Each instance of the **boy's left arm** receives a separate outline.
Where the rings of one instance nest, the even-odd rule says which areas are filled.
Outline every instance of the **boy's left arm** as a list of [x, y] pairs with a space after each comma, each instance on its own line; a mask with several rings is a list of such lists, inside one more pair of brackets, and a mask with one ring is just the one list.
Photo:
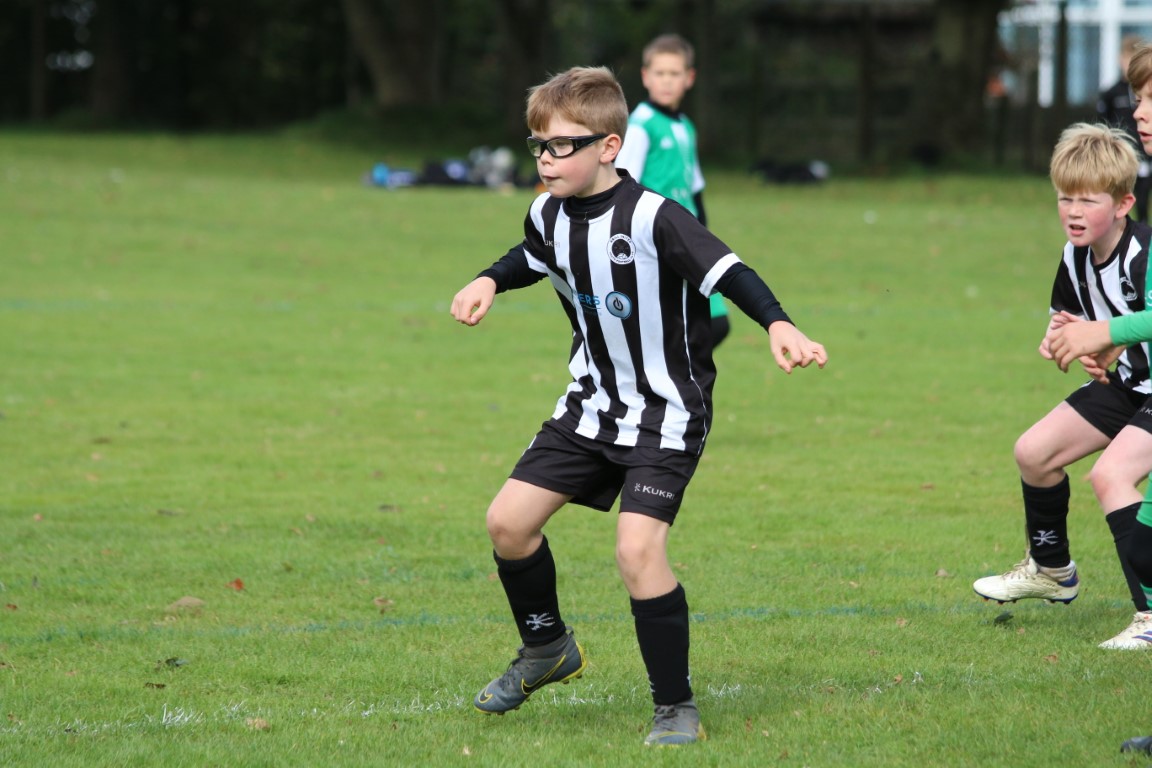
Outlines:
[[732, 267], [717, 281], [716, 289], [730, 300], [747, 315], [762, 325], [769, 333], [772, 352], [778, 366], [786, 373], [790, 373], [796, 367], [807, 367], [814, 362], [821, 368], [827, 363], [827, 354], [823, 345], [811, 340], [794, 325], [771, 290], [753, 269], [741, 263]]

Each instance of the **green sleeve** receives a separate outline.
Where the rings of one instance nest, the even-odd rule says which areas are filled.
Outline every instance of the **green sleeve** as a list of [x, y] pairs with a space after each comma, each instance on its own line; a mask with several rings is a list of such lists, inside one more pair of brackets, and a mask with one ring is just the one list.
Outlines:
[[1152, 341], [1152, 310], [1146, 310], [1141, 312], [1111, 318], [1109, 322], [1110, 335], [1113, 343], [1119, 345], [1125, 345], [1148, 341]]

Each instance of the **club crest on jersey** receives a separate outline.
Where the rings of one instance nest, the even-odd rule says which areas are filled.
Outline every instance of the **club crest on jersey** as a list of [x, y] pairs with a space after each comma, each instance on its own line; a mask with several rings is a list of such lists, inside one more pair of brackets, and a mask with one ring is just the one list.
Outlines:
[[623, 265], [633, 263], [636, 252], [635, 246], [632, 240], [628, 235], [622, 234], [616, 234], [611, 237], [607, 245], [608, 254], [613, 263]]
[[1130, 278], [1127, 275], [1120, 278], [1120, 286], [1124, 300], [1129, 302], [1133, 301], [1137, 298], [1138, 293]]

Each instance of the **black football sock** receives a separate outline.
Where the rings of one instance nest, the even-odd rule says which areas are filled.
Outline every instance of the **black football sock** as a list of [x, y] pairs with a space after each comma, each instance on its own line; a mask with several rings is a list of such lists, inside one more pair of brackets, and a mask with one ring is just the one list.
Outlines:
[[1152, 527], [1138, 517], [1136, 522], [1133, 526], [1128, 542], [1128, 560], [1141, 585], [1146, 601], [1152, 597]]
[[692, 697], [689, 668], [689, 611], [684, 588], [679, 584], [672, 592], [659, 597], [643, 600], [631, 599], [631, 609], [634, 617], [638, 644], [648, 673], [654, 704], [676, 704]]
[[1024, 502], [1026, 525], [1031, 556], [1038, 565], [1050, 568], [1060, 568], [1069, 565], [1071, 560], [1067, 535], [1067, 522], [1070, 494], [1069, 478], [1065, 475], [1061, 482], [1051, 488], [1040, 488], [1021, 482]]
[[519, 560], [504, 560], [494, 553], [500, 579], [504, 589], [521, 638], [525, 646], [536, 646], [546, 644], [561, 637], [566, 629], [558, 607], [555, 564], [546, 536], [540, 547], [529, 557]]
[[1141, 584], [1141, 580], [1132, 564], [1133, 534], [1137, 524], [1137, 514], [1142, 504], [1138, 502], [1107, 514], [1105, 518], [1109, 526], [1127, 585], [1134, 605], [1137, 611], [1148, 611], [1148, 602]]

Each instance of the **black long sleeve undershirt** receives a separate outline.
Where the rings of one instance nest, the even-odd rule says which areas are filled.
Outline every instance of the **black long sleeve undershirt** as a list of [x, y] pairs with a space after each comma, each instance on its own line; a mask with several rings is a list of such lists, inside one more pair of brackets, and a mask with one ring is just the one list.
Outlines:
[[[754, 270], [742, 263], [731, 267], [716, 284], [716, 290], [730, 300], [745, 314], [766, 329], [775, 321], [791, 322], [775, 295]], [[522, 256], [520, 245], [511, 249], [504, 257], [480, 273], [477, 277], [490, 277], [496, 284], [497, 293], [529, 286], [543, 279], [544, 275], [531, 269]]]
[[529, 286], [543, 279], [546, 276], [531, 269], [522, 255], [522, 247], [518, 245], [509, 250], [507, 254], [488, 268], [479, 273], [476, 277], [490, 277], [496, 284], [497, 293]]
[[792, 322], [771, 290], [753, 269], [742, 263], [732, 267], [717, 281], [716, 290], [734, 303], [745, 314], [757, 322], [766, 329], [775, 321]]

